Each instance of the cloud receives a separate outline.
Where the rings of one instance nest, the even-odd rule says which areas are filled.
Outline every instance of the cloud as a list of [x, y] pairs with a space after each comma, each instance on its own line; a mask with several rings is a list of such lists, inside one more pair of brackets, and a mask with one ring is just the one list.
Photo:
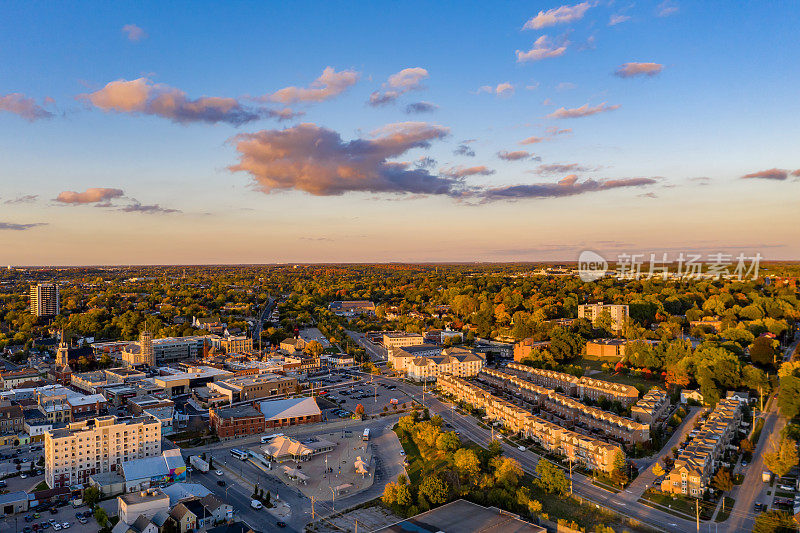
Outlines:
[[400, 96], [408, 92], [424, 89], [422, 82], [430, 75], [426, 69], [418, 67], [404, 69], [390, 76], [384, 86], [385, 92], [376, 91], [371, 94], [368, 103], [372, 106], [379, 106], [388, 104], [393, 102]]
[[438, 106], [432, 103], [423, 101], [412, 103], [407, 105], [405, 109], [406, 114], [418, 114], [423, 113], [432, 112], [438, 109]]
[[517, 62], [531, 62], [563, 55], [566, 51], [569, 43], [565, 41], [562, 45], [558, 46], [551, 44], [547, 35], [541, 35], [534, 43], [533, 47], [527, 51], [516, 50]]
[[495, 173], [495, 171], [490, 169], [483, 165], [478, 166], [468, 167], [459, 166], [443, 169], [439, 172], [443, 175], [452, 178], [464, 178], [469, 176], [480, 175], [486, 176], [487, 175], [491, 175]]
[[[778, 181], [786, 180], [789, 174], [789, 171], [781, 169], [773, 168], [772, 169], [764, 170], [744, 175], [740, 178], [745, 179], [757, 179], [780, 180]], [[800, 175], [797, 171], [791, 173], [794, 176]]]
[[530, 84], [525, 86], [525, 89], [528, 90], [535, 90], [539, 88], [540, 84], [539, 82], [533, 82]]
[[243, 106], [235, 98], [213, 97], [202, 97], [192, 100], [182, 90], [161, 84], [155, 84], [145, 77], [130, 81], [120, 80], [110, 82], [103, 88], [92, 93], [78, 96], [89, 101], [96, 107], [105, 111], [113, 111], [123, 113], [138, 113], [166, 118], [181, 124], [196, 122], [216, 123], [222, 122], [237, 126], [256, 120], [265, 116], [276, 116], [283, 119], [282, 112], [260, 109], [251, 109]]
[[529, 152], [524, 150], [517, 151], [500, 151], [496, 154], [499, 158], [507, 161], [514, 161], [526, 159], [534, 155]]
[[543, 137], [532, 136], [518, 142], [520, 143], [517, 144], [523, 145], [527, 145], [539, 143], [545, 140]]
[[435, 167], [437, 164], [436, 160], [428, 156], [422, 156], [414, 162], [414, 167], [422, 169], [429, 169]]
[[545, 11], [541, 11], [534, 17], [528, 20], [523, 26], [523, 30], [527, 30], [531, 29], [536, 30], [546, 27], [558, 24], [569, 23], [581, 19], [585, 13], [591, 6], [587, 1], [573, 6], [563, 6]]
[[794, 170], [796, 171], [791, 172], [791, 175], [794, 177], [800, 177], [800, 169]]
[[572, 133], [572, 128], [560, 129], [554, 126], [551, 126], [545, 129], [547, 134], [552, 137], [560, 135], [567, 135]]
[[561, 82], [556, 86], [556, 90], [559, 91], [563, 91], [575, 89], [577, 85], [571, 82]]
[[606, 102], [604, 102], [591, 108], [587, 103], [580, 107], [569, 109], [562, 107], [547, 116], [547, 118], [555, 118], [559, 119], [584, 117], [593, 115], [604, 112], [616, 110], [622, 106], [616, 105], [606, 106]]
[[54, 115], [36, 103], [34, 99], [20, 93], [12, 93], [0, 97], [0, 111], [4, 111], [15, 114], [31, 122], [39, 119], [52, 118]]
[[269, 110], [268, 115], [280, 121], [289, 120], [300, 117], [305, 115], [305, 112], [301, 111], [294, 111], [288, 107], [283, 109], [275, 110]]
[[117, 210], [124, 212], [132, 212], [148, 214], [163, 214], [177, 213], [182, 212], [179, 209], [165, 208], [158, 204], [144, 205], [134, 199], [132, 204], [118, 207]]
[[239, 154], [240, 162], [229, 167], [232, 172], [247, 172], [262, 192], [297, 189], [318, 196], [339, 195], [350, 192], [451, 195], [461, 187], [461, 180], [433, 175], [423, 168], [409, 169], [392, 164], [388, 160], [402, 155], [414, 148], [428, 148], [433, 141], [445, 138], [450, 133], [448, 128], [423, 122], [407, 122], [388, 125], [373, 132], [370, 137], [344, 141], [338, 132], [309, 123], [300, 124], [284, 130], [266, 130], [234, 136], [231, 140]]
[[90, 188], [83, 192], [69, 191], [64, 191], [59, 194], [55, 200], [62, 203], [71, 204], [84, 204], [102, 202], [106, 202], [112, 199], [123, 197], [124, 193], [121, 189], [111, 188]]
[[35, 202], [39, 195], [24, 195], [14, 199], [10, 199], [3, 202], [10, 205], [31, 203]]
[[577, 175], [568, 175], [556, 183], [541, 183], [509, 186], [487, 189], [480, 193], [484, 201], [501, 200], [513, 200], [531, 198], [554, 198], [572, 196], [583, 194], [590, 192], [596, 192], [619, 188], [638, 187], [654, 184], [656, 180], [652, 178], [632, 178], [609, 180], [598, 180], [588, 179], [579, 183]]
[[24, 224], [5, 222], [0, 222], [0, 230], [17, 231], [23, 231], [37, 227], [48, 225], [47, 223], [30, 223]]
[[332, 67], [328, 66], [324, 69], [322, 74], [306, 88], [292, 86], [286, 87], [263, 97], [262, 100], [272, 101], [287, 104], [299, 102], [322, 102], [333, 98], [341, 94], [349, 88], [357, 83], [360, 77], [360, 73], [353, 70], [346, 70], [338, 72]]
[[700, 185], [704, 185], [702, 186], [708, 185], [712, 182], [711, 178], [707, 177], [693, 177], [688, 179], [690, 180], [688, 181], [692, 181]]
[[494, 87], [490, 86], [482, 86], [478, 89], [477, 93], [485, 93], [494, 94], [497, 96], [502, 96], [504, 97], [513, 95], [515, 91], [515, 86], [508, 82], [503, 82]]
[[650, 198], [657, 198], [658, 196], [656, 193], [652, 192], [648, 192], [646, 193], [642, 193], [636, 196], [639, 196], [637, 197]]
[[608, 26], [614, 26], [627, 21], [631, 19], [631, 17], [626, 15], [616, 14], [612, 14], [609, 21]]
[[541, 174], [563, 174], [568, 173], [573, 174], [579, 172], [585, 172], [593, 169], [583, 167], [576, 163], [570, 163], [568, 164], [549, 164], [541, 165], [536, 169], [536, 173]]
[[676, 13], [680, 10], [676, 4], [670, 0], [665, 0], [657, 6], [656, 12], [657, 16], [662, 17], [666, 17]]
[[458, 145], [458, 146], [453, 152], [454, 155], [473, 157], [476, 155], [473, 149], [466, 143], [463, 143]]
[[652, 77], [660, 73], [663, 69], [663, 65], [661, 64], [649, 62], [631, 62], [622, 64], [615, 72], [615, 75], [622, 78], [627, 78], [644, 75]]
[[126, 34], [128, 40], [132, 42], [136, 42], [140, 41], [144, 39], [148, 36], [146, 32], [140, 27], [134, 24], [127, 24], [123, 26], [121, 31]]

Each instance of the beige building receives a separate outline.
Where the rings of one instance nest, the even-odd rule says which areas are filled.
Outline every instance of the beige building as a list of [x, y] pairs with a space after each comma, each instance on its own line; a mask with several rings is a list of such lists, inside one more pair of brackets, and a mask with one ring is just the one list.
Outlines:
[[388, 352], [387, 361], [396, 371], [406, 371], [408, 366], [412, 360], [417, 358], [441, 355], [442, 351], [441, 346], [430, 344], [420, 344], [422, 345], [409, 346], [392, 350]]
[[253, 351], [253, 340], [244, 335], [238, 335], [234, 336], [222, 337], [219, 342], [221, 348], [227, 353], [247, 353]]
[[579, 379], [578, 386], [578, 396], [582, 399], [591, 399], [596, 401], [603, 397], [611, 401], [618, 401], [624, 406], [628, 407], [636, 403], [639, 398], [639, 391], [634, 386], [600, 380], [584, 376]]
[[409, 346], [415, 346], [423, 344], [424, 338], [421, 334], [404, 332], [388, 332], [383, 335], [383, 343], [388, 351], [392, 351], [397, 348], [401, 348]]
[[140, 334], [140, 339], [138, 343], [133, 343], [123, 348], [120, 355], [123, 364], [127, 367], [137, 367], [142, 366], [155, 367], [155, 358], [153, 344], [153, 338], [151, 333], [145, 331]]
[[578, 305], [578, 318], [585, 318], [589, 320], [594, 324], [603, 313], [608, 313], [611, 319], [611, 326], [612, 330], [617, 332], [622, 331], [629, 317], [629, 305], [605, 304], [601, 302], [593, 304]]
[[669, 395], [663, 390], [655, 386], [637, 402], [631, 409], [632, 416], [635, 420], [652, 425], [666, 413], [670, 405]]
[[129, 419], [122, 421], [113, 416], [105, 416], [83, 421], [71, 423], [65, 428], [48, 431], [45, 435], [45, 480], [51, 488], [69, 487], [76, 484], [88, 482], [92, 474], [117, 471], [122, 463], [130, 460], [161, 455], [161, 425], [158, 421], [145, 417]]
[[735, 446], [738, 430], [742, 420], [741, 402], [735, 398], [722, 399], [703, 424], [695, 437], [680, 454], [673, 467], [661, 483], [661, 490], [700, 498], [705, 493], [727, 447]]
[[448, 374], [459, 377], [473, 377], [477, 376], [484, 364], [484, 359], [469, 351], [462, 349], [447, 349], [442, 351], [442, 355], [430, 356], [415, 358], [408, 362], [406, 369], [407, 378], [417, 381], [435, 381], [440, 374]]
[[509, 363], [506, 368], [526, 380], [537, 385], [552, 389], [561, 389], [562, 392], [568, 395], [573, 395], [577, 393], [578, 388], [579, 378], [572, 375], [551, 370], [534, 368], [518, 363]]
[[169, 502], [169, 496], [159, 489], [152, 488], [145, 491], [131, 493], [122, 495], [117, 497], [118, 509], [118, 515], [121, 521], [127, 524], [132, 524], [142, 515], [148, 518], [152, 518], [156, 514], [161, 511], [169, 511], [170, 507]]
[[586, 342], [586, 356], [601, 359], [608, 359], [614, 362], [621, 360], [625, 355], [625, 349], [628, 341], [624, 339], [594, 339]]
[[60, 311], [60, 296], [59, 285], [56, 283], [39, 283], [30, 287], [31, 314], [37, 317], [50, 316], [58, 315]]
[[462, 379], [447, 375], [441, 375], [436, 386], [446, 393], [477, 408], [484, 409], [488, 418], [501, 423], [506, 427], [534, 440], [540, 445], [550, 451], [564, 456], [591, 469], [596, 469], [608, 472], [613, 471], [615, 461], [620, 454], [624, 459], [624, 453], [618, 445], [607, 443], [593, 437], [581, 434], [539, 417], [522, 408], [512, 404]]
[[264, 374], [235, 377], [220, 381], [208, 383], [209, 389], [226, 397], [228, 403], [244, 401], [251, 401], [268, 398], [285, 396], [294, 392], [298, 384], [296, 377], [268, 373]]

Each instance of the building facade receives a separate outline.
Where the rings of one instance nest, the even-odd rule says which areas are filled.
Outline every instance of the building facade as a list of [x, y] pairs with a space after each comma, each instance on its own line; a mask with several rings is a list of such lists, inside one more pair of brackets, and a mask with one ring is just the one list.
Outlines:
[[209, 410], [210, 416], [210, 424], [212, 428], [221, 440], [226, 440], [260, 434], [265, 431], [265, 416], [261, 411], [251, 406], [244, 406], [220, 408], [212, 408]]
[[31, 314], [37, 317], [45, 317], [58, 315], [60, 312], [60, 295], [59, 284], [52, 282], [50, 283], [39, 283], [30, 287]]
[[622, 331], [629, 317], [629, 305], [607, 304], [601, 302], [593, 304], [578, 305], [578, 318], [585, 318], [592, 322], [592, 324], [596, 324], [598, 319], [605, 313], [609, 314], [611, 321], [611, 327], [613, 331], [618, 332]]

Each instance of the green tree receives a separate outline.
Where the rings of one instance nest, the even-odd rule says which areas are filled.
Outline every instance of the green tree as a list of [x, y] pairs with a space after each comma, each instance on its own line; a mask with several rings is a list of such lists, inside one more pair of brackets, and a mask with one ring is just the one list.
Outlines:
[[749, 348], [750, 357], [753, 362], [765, 366], [773, 366], [775, 362], [776, 352], [772, 339], [767, 336], [760, 336], [753, 341]]
[[416, 423], [413, 415], [407, 415], [400, 418], [398, 423], [398, 427], [402, 430], [409, 433], [413, 432]]
[[412, 503], [412, 498], [409, 486], [406, 484], [401, 484], [397, 486], [396, 493], [396, 499], [397, 505], [403, 508], [409, 507]]
[[563, 496], [569, 492], [569, 482], [561, 469], [551, 462], [542, 458], [539, 461], [536, 467], [536, 472], [539, 477], [538, 482], [544, 491], [549, 493]]
[[764, 454], [764, 461], [767, 468], [779, 477], [786, 475], [792, 468], [798, 464], [797, 444], [794, 440], [787, 438], [782, 438], [778, 445], [773, 444], [773, 451]]
[[752, 528], [753, 533], [793, 533], [797, 531], [793, 517], [787, 513], [779, 511], [768, 511], [758, 515], [755, 519], [753, 530]]
[[480, 472], [480, 461], [474, 450], [466, 448], [461, 448], [456, 451], [454, 455], [454, 465], [459, 472], [467, 479], [474, 479]]
[[778, 405], [782, 415], [790, 420], [796, 417], [800, 411], [800, 379], [794, 375], [788, 375], [780, 378], [780, 385], [778, 393]]
[[435, 505], [441, 504], [447, 501], [448, 494], [448, 490], [447, 486], [441, 478], [435, 475], [425, 477], [419, 488], [419, 494], [424, 497], [429, 502]]
[[730, 491], [733, 487], [733, 480], [731, 474], [729, 470], [724, 468], [720, 468], [715, 475], [712, 481], [712, 485], [717, 489], [724, 492]]
[[100, 493], [99, 489], [94, 486], [89, 486], [85, 487], [83, 494], [83, 501], [88, 505], [91, 510], [100, 499]]
[[436, 446], [439, 450], [447, 452], [454, 451], [460, 447], [461, 443], [459, 438], [453, 431], [442, 433], [438, 436], [436, 442]]
[[97, 522], [101, 528], [104, 528], [108, 522], [108, 516], [106, 512], [102, 507], [97, 507], [94, 512], [94, 516]]
[[510, 487], [515, 487], [523, 474], [522, 470], [518, 462], [513, 459], [505, 457], [499, 457], [492, 460], [492, 463], [494, 467], [494, 476], [498, 483], [505, 484]]

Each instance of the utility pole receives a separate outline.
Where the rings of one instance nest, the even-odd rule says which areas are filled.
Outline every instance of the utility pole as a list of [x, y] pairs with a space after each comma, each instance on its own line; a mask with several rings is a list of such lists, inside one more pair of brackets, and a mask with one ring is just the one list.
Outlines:
[[315, 498], [313, 495], [311, 498], [312, 510], [311, 508], [312, 519], [312, 523], [315, 519]]
[[700, 531], [699, 509], [699, 500], [696, 500], [696, 523], [697, 533], [701, 532]]
[[573, 492], [573, 483], [572, 466], [573, 464], [571, 456], [570, 458], [569, 464], [570, 484], [570, 493], [572, 496]]

